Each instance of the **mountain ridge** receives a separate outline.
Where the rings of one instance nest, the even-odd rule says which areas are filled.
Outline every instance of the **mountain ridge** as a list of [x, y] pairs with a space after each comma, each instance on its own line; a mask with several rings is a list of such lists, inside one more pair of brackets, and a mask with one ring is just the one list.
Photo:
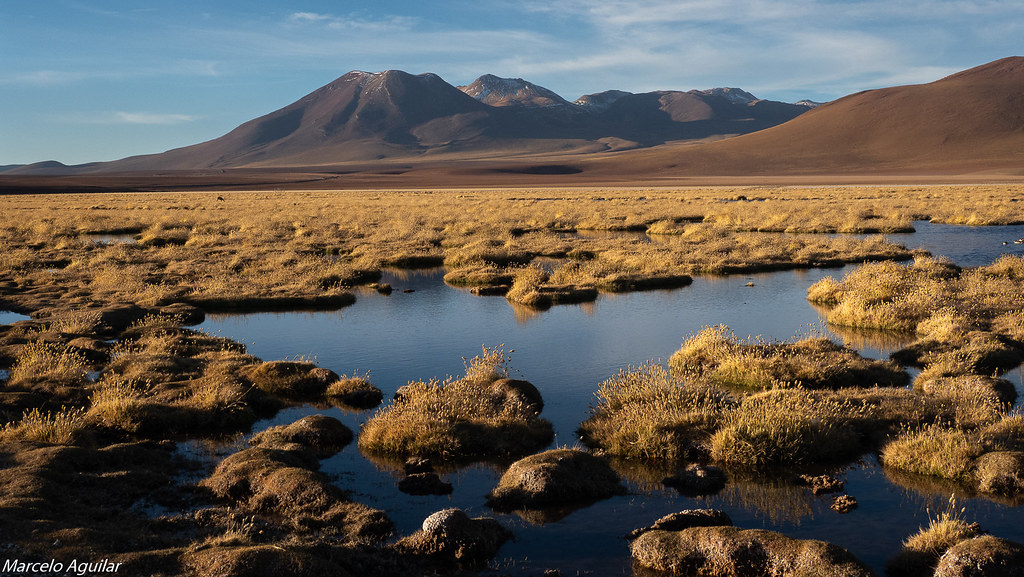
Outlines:
[[571, 103], [552, 91], [524, 80], [485, 75], [465, 87], [454, 87], [432, 72], [415, 75], [397, 70], [377, 72], [352, 71], [277, 110], [244, 123], [218, 138], [165, 152], [73, 167], [35, 166], [16, 168], [14, 172], [114, 172], [337, 165], [346, 163], [455, 156], [486, 158], [557, 153], [585, 154], [654, 146], [673, 141], [696, 141], [749, 133], [788, 120], [808, 110], [804, 106], [760, 100], [739, 89], [713, 89], [706, 91], [662, 91], [638, 94], [611, 90]]

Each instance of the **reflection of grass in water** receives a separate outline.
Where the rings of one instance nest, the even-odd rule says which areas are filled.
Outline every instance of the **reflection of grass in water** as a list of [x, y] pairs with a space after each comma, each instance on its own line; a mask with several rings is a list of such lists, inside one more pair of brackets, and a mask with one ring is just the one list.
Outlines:
[[[859, 350], [877, 350], [884, 354], [888, 354], [905, 347], [916, 340], [916, 335], [908, 333], [880, 330], [876, 330], [839, 326], [829, 326], [827, 329], [842, 339], [842, 344], [847, 347]], [[827, 307], [811, 304], [813, 308], [823, 315], [827, 312]]]
[[1009, 496], [990, 493], [981, 493], [969, 484], [959, 482], [949, 479], [903, 471], [886, 466], [882, 470], [887, 480], [896, 487], [902, 488], [906, 499], [917, 503], [919, 508], [934, 508], [952, 493], [965, 498], [981, 498], [1008, 507], [1018, 507], [1024, 505], [1024, 494]]
[[407, 281], [421, 277], [442, 276], [446, 268], [442, 267], [429, 267], [427, 268], [386, 268], [382, 271], [396, 280]]
[[761, 477], [745, 475], [737, 471], [730, 471], [730, 481], [722, 491], [714, 496], [707, 498], [706, 507], [717, 509], [739, 508], [760, 518], [768, 520], [772, 525], [783, 524], [790, 524], [799, 526], [804, 519], [814, 519], [815, 515], [814, 503], [818, 500], [806, 487], [796, 486], [789, 478], [767, 476]]

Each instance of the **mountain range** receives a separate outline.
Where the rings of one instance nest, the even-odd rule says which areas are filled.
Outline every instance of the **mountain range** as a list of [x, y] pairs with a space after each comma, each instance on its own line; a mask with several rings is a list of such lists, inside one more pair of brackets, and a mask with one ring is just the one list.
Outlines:
[[570, 100], [526, 80], [484, 75], [468, 85], [455, 87], [433, 74], [414, 75], [399, 71], [351, 72], [283, 108], [243, 124], [220, 138], [167, 152], [72, 167], [53, 162], [4, 169], [2, 177], [45, 175], [131, 175], [140, 181], [168, 174], [192, 175], [196, 186], [223, 183], [300, 182], [315, 186], [353, 186], [432, 182], [469, 184], [511, 182], [509, 175], [538, 175], [518, 182], [558, 183], [667, 181], [695, 177], [802, 177], [810, 175], [906, 175], [980, 175], [1024, 176], [1024, 57], [1008, 57], [928, 83], [863, 91], [825, 104], [768, 102], [738, 88], [639, 93], [611, 90]]
[[[550, 90], [524, 80], [485, 75], [466, 86], [454, 87], [432, 73], [416, 75], [391, 70], [375, 73], [352, 71], [285, 107], [245, 123], [218, 139], [166, 152], [77, 167], [78, 172], [317, 166], [388, 159], [454, 156], [465, 157], [509, 157], [547, 153], [589, 153], [649, 147], [675, 141], [714, 139], [757, 131], [789, 120], [809, 110], [811, 106], [761, 100], [740, 89], [724, 88], [702, 91], [663, 91], [635, 94], [623, 91], [606, 91], [569, 102]], [[33, 165], [20, 171], [63, 171], [52, 163]]]

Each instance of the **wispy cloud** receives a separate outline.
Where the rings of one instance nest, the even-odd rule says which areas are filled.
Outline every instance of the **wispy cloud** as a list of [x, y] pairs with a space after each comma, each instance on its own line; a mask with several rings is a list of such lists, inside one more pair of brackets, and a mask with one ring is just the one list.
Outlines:
[[105, 125], [159, 125], [163, 126], [185, 124], [199, 120], [201, 116], [173, 113], [161, 113], [141, 111], [107, 111], [103, 112], [89, 112], [54, 114], [50, 115], [50, 119], [54, 122], [72, 124]]
[[55, 86], [72, 83], [82, 79], [87, 76], [81, 72], [76, 72], [46, 69], [44, 70], [39, 70], [11, 73], [0, 77], [0, 85], [17, 86], [29, 86], [42, 87]]
[[135, 112], [115, 111], [110, 117], [114, 123], [129, 124], [158, 125], [168, 125], [192, 122], [199, 118], [196, 116], [183, 114], [140, 112]]
[[385, 31], [396, 31], [409, 30], [416, 24], [417, 19], [409, 17], [393, 15], [376, 18], [367, 18], [354, 15], [341, 16], [329, 14], [310, 12], [294, 12], [288, 16], [287, 23], [294, 25], [320, 25], [333, 30], [356, 30], [380, 32]]

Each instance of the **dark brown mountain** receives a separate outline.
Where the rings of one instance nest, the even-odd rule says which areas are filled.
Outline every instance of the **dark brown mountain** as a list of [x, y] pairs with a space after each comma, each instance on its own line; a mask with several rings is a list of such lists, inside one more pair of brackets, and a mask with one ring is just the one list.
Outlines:
[[[658, 145], [673, 141], [690, 141], [742, 134], [784, 122], [808, 110], [803, 106], [732, 96], [714, 91], [630, 93], [612, 91], [582, 98], [580, 104], [568, 102], [550, 90], [519, 79], [506, 79], [485, 75], [461, 91], [433, 74], [410, 75], [399, 70], [376, 73], [351, 72], [288, 106], [244, 124], [215, 140], [162, 153], [69, 168], [39, 167], [39, 172], [74, 173], [334, 166], [355, 163], [362, 165], [392, 159], [477, 158], [509, 158], [543, 154], [580, 154]], [[14, 170], [28, 174], [37, 172], [32, 166]]]
[[481, 102], [493, 107], [514, 106], [538, 107], [561, 106], [571, 106], [571, 104], [554, 92], [550, 90], [519, 78], [503, 78], [488, 74], [477, 78], [472, 84], [456, 87], [461, 91]]
[[697, 147], [664, 147], [627, 153], [590, 165], [591, 170], [610, 173], [625, 170], [664, 175], [732, 175], [882, 173], [926, 174], [995, 171], [1024, 175], [1024, 57], [1009, 57], [929, 83], [865, 91], [817, 107], [793, 120], [759, 132]]

